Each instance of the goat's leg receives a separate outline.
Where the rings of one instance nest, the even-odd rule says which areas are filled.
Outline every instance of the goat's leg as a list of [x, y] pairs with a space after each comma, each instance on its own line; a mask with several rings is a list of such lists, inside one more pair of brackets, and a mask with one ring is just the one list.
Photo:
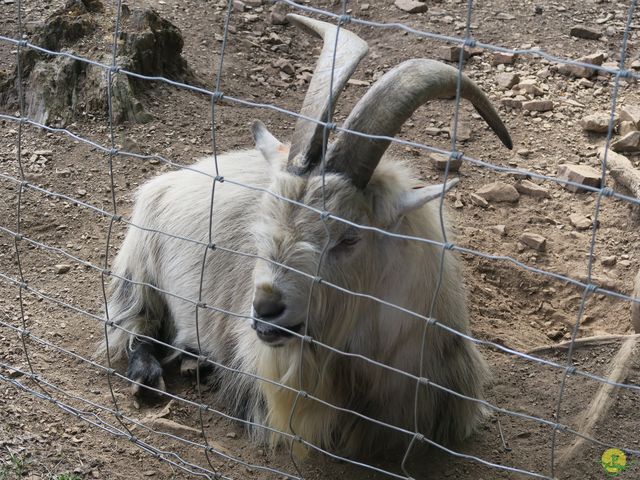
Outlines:
[[131, 391], [133, 395], [140, 397], [158, 396], [165, 391], [165, 383], [163, 377], [163, 368], [158, 358], [157, 346], [150, 342], [138, 340], [135, 340], [129, 355], [127, 377], [134, 382], [131, 386]]

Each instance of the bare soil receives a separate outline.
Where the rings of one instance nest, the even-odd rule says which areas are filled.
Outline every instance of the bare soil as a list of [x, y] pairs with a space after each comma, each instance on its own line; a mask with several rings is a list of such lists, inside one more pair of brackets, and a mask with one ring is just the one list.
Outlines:
[[[24, 320], [30, 332], [65, 351], [25, 338], [26, 351], [15, 329], [23, 327], [18, 286], [0, 276], [0, 374], [42, 393], [27, 376], [7, 370], [6, 365], [28, 372], [27, 358], [37, 373], [61, 390], [46, 388], [57, 399], [119, 427], [118, 418], [95, 405], [113, 406], [112, 393], [125, 415], [140, 420], [161, 412], [167, 404], [136, 406], [124, 381], [112, 376], [111, 389], [104, 371], [66, 353], [91, 358], [103, 330], [98, 320], [55, 302], [65, 303], [99, 317], [103, 309], [102, 272], [25, 241], [18, 242], [19, 262], [13, 236], [0, 232], [0, 275], [20, 280], [19, 265], [30, 288], [49, 294], [50, 300], [23, 290]], [[517, 203], [491, 203], [487, 209], [473, 204], [470, 194], [489, 182], [518, 183], [518, 177], [467, 163], [461, 166], [459, 186], [445, 200], [461, 246], [494, 255], [510, 256], [529, 266], [580, 279], [586, 274], [592, 231], [573, 228], [568, 217], [575, 212], [593, 219], [597, 195], [571, 192], [552, 181], [539, 182], [551, 195], [542, 199], [523, 194]], [[153, 457], [125, 438], [110, 435], [50, 403], [2, 381], [0, 391], [0, 478], [17, 478], [20, 472], [9, 463], [11, 454], [25, 461], [21, 478], [52, 478], [70, 472], [81, 478], [185, 478], [189, 475]], [[593, 76], [591, 85], [555, 72], [550, 61], [523, 56], [505, 69], [535, 80], [554, 105], [553, 111], [539, 114], [499, 108], [515, 142], [513, 153], [504, 149], [467, 103], [461, 106], [461, 120], [471, 125], [471, 138], [458, 146], [469, 156], [497, 165], [555, 176], [560, 163], [585, 164], [600, 168], [596, 154], [606, 137], [583, 132], [578, 122], [585, 114], [610, 111], [613, 78]], [[574, 285], [526, 270], [510, 262], [461, 254], [475, 337], [522, 351], [569, 339], [584, 291]], [[600, 1], [514, 2], [478, 1], [473, 10], [472, 33], [477, 40], [507, 47], [536, 47], [565, 59], [602, 51], [618, 62], [628, 3]], [[270, 25], [267, 5], [244, 13], [233, 12], [220, 89], [227, 95], [298, 111], [307, 88], [302, 73], [313, 67], [321, 44], [290, 26]], [[212, 153], [211, 110], [209, 97], [155, 81], [144, 94], [144, 107], [155, 119], [144, 125], [126, 123], [116, 126], [116, 143], [128, 151], [160, 155], [184, 165]], [[27, 180], [40, 188], [72, 197], [109, 213], [112, 209], [107, 154], [67, 136], [24, 126], [22, 156]], [[27, 187], [20, 198], [20, 230], [27, 238], [62, 249], [89, 263], [103, 267], [109, 239], [107, 264], [116, 252], [127, 230], [116, 222], [109, 238], [109, 219], [80, 204]], [[495, 412], [470, 440], [454, 449], [485, 460], [550, 475], [552, 427]], [[483, 347], [495, 375], [486, 400], [501, 407], [554, 421], [562, 371]], [[640, 264], [637, 212], [626, 202], [603, 197], [594, 253], [593, 273], [606, 287], [629, 296]], [[219, 65], [225, 1], [168, 0], [142, 1], [129, 6], [150, 5], [181, 29], [185, 40], [184, 56], [204, 86], [213, 90]], [[203, 423], [211, 446], [250, 465], [246, 466], [211, 454], [211, 465], [230, 478], [280, 478], [258, 467], [266, 466], [297, 474], [287, 452], [267, 452], [249, 442], [241, 426], [213, 413], [203, 413]], [[369, 82], [407, 58], [435, 58], [443, 43], [393, 29], [379, 29], [350, 25], [372, 48], [352, 78]], [[407, 15], [388, 1], [348, 2], [353, 16], [383, 22], [401, 22], [415, 28], [448, 35], [462, 35], [459, 23], [466, 19], [466, 4], [451, 0], [429, 2], [429, 12]], [[215, 108], [216, 141], [221, 152], [252, 145], [248, 124], [259, 118], [283, 141], [290, 137], [295, 120], [277, 112], [224, 102]], [[522, 477], [433, 449], [414, 452], [407, 467], [414, 478], [494, 479]], [[612, 409], [592, 435], [604, 442], [640, 450], [640, 393], [618, 390]], [[628, 302], [597, 293], [588, 297], [578, 336], [632, 333]], [[447, 149], [453, 103], [439, 100], [419, 109], [398, 137]], [[117, 156], [113, 163], [118, 214], [129, 216], [136, 187], [171, 167], [157, 161]], [[599, 383], [569, 375], [558, 421], [576, 429]], [[315, 456], [298, 464], [307, 479], [375, 479], [386, 477], [359, 467]], [[570, 465], [557, 465], [557, 479], [601, 479], [606, 476], [599, 463], [604, 446], [585, 447]], [[464, 70], [489, 94], [497, 107], [505, 93], [496, 85], [496, 76], [506, 68], [493, 65], [491, 51], [470, 58]], [[606, 377], [619, 343], [577, 349], [573, 364], [581, 370]], [[210, 468], [201, 448], [137, 428], [133, 430], [142, 440], [202, 467]], [[89, 112], [65, 128], [84, 138], [109, 147], [110, 138], [105, 112]], [[200, 445], [203, 441], [197, 408], [174, 400], [162, 417], [194, 430], [174, 433]], [[0, 174], [20, 178], [16, 158], [17, 124], [0, 120]], [[19, 183], [0, 176], [0, 226], [16, 232]], [[443, 175], [431, 165], [425, 150], [395, 144], [389, 152], [412, 162], [426, 182], [439, 182]], [[108, 7], [101, 28], [81, 53], [89, 57], [108, 50], [113, 27], [112, 12]], [[27, 34], [63, 2], [34, 1], [24, 4]], [[195, 381], [169, 375], [168, 391], [198, 404]], [[348, 84], [334, 117], [340, 123], [367, 88]], [[15, 2], [0, 2], [0, 35], [16, 36]], [[621, 81], [617, 105], [640, 105], [640, 92], [635, 82]], [[578, 23], [607, 33], [598, 41], [569, 37], [569, 29]], [[518, 239], [525, 231], [545, 236], [548, 244], [542, 253], [523, 246]], [[0, 42], [0, 69], [7, 74], [15, 68], [15, 46]], [[635, 25], [629, 37], [628, 60], [637, 59], [640, 41]], [[640, 359], [636, 351], [626, 383], [640, 385]], [[271, 64], [282, 57], [291, 62], [297, 74], [287, 77]], [[387, 460], [372, 460], [377, 467], [399, 473], [400, 455]], [[558, 453], [576, 440], [572, 434], [557, 432]], [[619, 478], [640, 478], [638, 459]], [[567, 360], [565, 350], [541, 356], [564, 365]], [[313, 5], [339, 13], [341, 7], [321, 0]], [[56, 273], [58, 264], [70, 264], [68, 273]], [[616, 265], [604, 266], [601, 259], [614, 256]], [[506, 235], [497, 234], [496, 225], [506, 225]], [[204, 400], [214, 386], [204, 385]], [[608, 176], [606, 186], [618, 188]]]

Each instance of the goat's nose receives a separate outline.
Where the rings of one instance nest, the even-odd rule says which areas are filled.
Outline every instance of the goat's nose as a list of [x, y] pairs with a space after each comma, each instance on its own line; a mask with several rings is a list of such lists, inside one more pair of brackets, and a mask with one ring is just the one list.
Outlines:
[[271, 289], [266, 289], [258, 288], [255, 293], [253, 303], [254, 310], [257, 316], [263, 319], [272, 319], [279, 316], [285, 309], [285, 305], [282, 301], [282, 295], [279, 291]]

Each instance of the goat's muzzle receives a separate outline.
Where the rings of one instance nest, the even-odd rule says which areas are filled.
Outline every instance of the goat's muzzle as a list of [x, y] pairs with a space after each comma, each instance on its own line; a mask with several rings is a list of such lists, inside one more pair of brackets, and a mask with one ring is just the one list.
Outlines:
[[286, 314], [287, 309], [280, 292], [272, 287], [264, 285], [256, 288], [253, 301], [252, 310], [252, 327], [256, 332], [258, 338], [271, 346], [280, 346], [284, 344], [288, 338], [293, 337], [295, 333], [299, 333], [302, 329], [303, 324], [299, 323], [294, 325], [286, 325], [287, 321]]

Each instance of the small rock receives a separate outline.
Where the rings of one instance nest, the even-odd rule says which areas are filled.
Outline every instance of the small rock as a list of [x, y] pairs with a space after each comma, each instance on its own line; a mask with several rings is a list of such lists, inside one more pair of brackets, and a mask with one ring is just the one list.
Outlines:
[[501, 64], [505, 64], [509, 65], [514, 63], [518, 55], [513, 53], [499, 52], [495, 52], [493, 56], [493, 64], [496, 65]]
[[271, 9], [268, 18], [269, 23], [273, 25], [284, 25], [288, 23], [286, 18], [287, 8], [285, 3], [276, 3]]
[[397, 0], [393, 3], [396, 7], [408, 13], [420, 13], [428, 11], [428, 6], [426, 3], [414, 0]]
[[488, 208], [489, 204], [484, 198], [474, 193], [471, 193], [470, 196], [471, 202], [476, 205], [483, 208]]
[[67, 264], [57, 264], [54, 266], [54, 270], [56, 274], [64, 274], [70, 271], [71, 267], [71, 265]]
[[509, 89], [520, 82], [520, 76], [516, 73], [501, 73], [496, 76], [496, 82], [498, 86], [502, 89]]
[[629, 133], [637, 130], [636, 126], [633, 122], [627, 121], [621, 121], [618, 130], [620, 135], [623, 136], [627, 135]]
[[252, 8], [256, 8], [262, 6], [263, 4], [263, 0], [242, 0], [246, 5]]
[[614, 255], [610, 256], [609, 256], [602, 258], [601, 263], [603, 266], [607, 267], [611, 267], [615, 265], [617, 261], [617, 257]]
[[550, 194], [547, 189], [532, 182], [527, 180], [524, 180], [514, 186], [519, 193], [539, 198], [549, 198]]
[[524, 232], [520, 237], [520, 241], [528, 247], [538, 251], [544, 251], [546, 247], [546, 238], [538, 234], [528, 232]]
[[522, 103], [522, 108], [526, 110], [533, 111], [537, 111], [544, 112], [548, 111], [553, 110], [554, 106], [552, 100], [531, 100]]
[[539, 15], [541, 15], [544, 11], [544, 10], [543, 6], [540, 5], [536, 5], [534, 8], [534, 14]]
[[[472, 133], [471, 125], [467, 122], [458, 120], [457, 124], [456, 133], [456, 140], [463, 142], [470, 140]], [[454, 122], [455, 118], [452, 118], [449, 131], [449, 137], [451, 138], [453, 134], [454, 128]]]
[[570, 35], [574, 37], [585, 39], [595, 40], [599, 39], [602, 35], [602, 33], [593, 29], [588, 28], [583, 26], [573, 26], [570, 31]]
[[[443, 46], [439, 48], [436, 53], [437, 57], [443, 60], [451, 62], [458, 62], [460, 57], [461, 47], [456, 45], [454, 46]], [[463, 59], [465, 60], [469, 58], [470, 54], [468, 50], [464, 48]]]
[[499, 20], [514, 20], [517, 18], [513, 15], [509, 14], [505, 12], [500, 12], [496, 14], [496, 18]]
[[[609, 125], [610, 119], [610, 113], [596, 113], [594, 114], [588, 115], [581, 120], [581, 125], [583, 130], [592, 132], [601, 133], [607, 133]], [[619, 120], [618, 116], [614, 117], [614, 127], [616, 126]]]
[[634, 106], [628, 105], [630, 106], [625, 106], [621, 108], [620, 115], [620, 121], [628, 121], [633, 123], [636, 129], [640, 128], [640, 106]]
[[519, 193], [512, 185], [501, 182], [496, 182], [485, 185], [475, 192], [476, 194], [489, 202], [517, 202], [519, 198]]
[[531, 150], [525, 149], [520, 149], [515, 153], [520, 156], [524, 158], [528, 158], [531, 154], [532, 153]]
[[87, 191], [84, 189], [78, 189], [76, 192], [78, 196], [83, 197], [87, 195]]
[[295, 74], [295, 70], [293, 66], [289, 61], [284, 58], [279, 58], [279, 59], [273, 62], [272, 64], [274, 67], [279, 69], [289, 75], [293, 75]]
[[584, 88], [591, 88], [594, 86], [594, 82], [591, 81], [586, 78], [582, 78], [578, 81], [578, 85]]
[[536, 85], [536, 81], [528, 79], [520, 82], [512, 88], [522, 93], [530, 94], [536, 96], [543, 96], [543, 91]]
[[243, 1], [239, 0], [233, 0], [233, 10], [239, 12], [244, 12], [246, 9], [246, 5]]
[[24, 374], [22, 371], [11, 368], [7, 368], [7, 375], [8, 377], [13, 379], [18, 378], [23, 376]]
[[364, 3], [360, 5], [360, 10], [362, 11], [366, 11], [370, 10], [370, 4], [368, 3]]
[[[432, 152], [428, 154], [429, 161], [430, 159], [432, 163], [438, 170], [444, 171], [449, 160], [451, 156]], [[453, 172], [458, 171], [462, 163], [462, 158], [452, 158], [449, 163], [449, 171]]]
[[226, 435], [227, 438], [233, 438], [233, 439], [237, 438], [237, 433], [233, 432], [228, 432]]
[[[575, 65], [563, 64], [558, 67], [558, 72], [567, 75], [571, 75], [582, 78], [589, 78], [597, 71], [591, 68]], [[604, 59], [604, 54], [600, 52], [582, 57], [578, 58], [577, 61], [584, 63], [602, 66]]]
[[[601, 180], [601, 172], [589, 166], [583, 165], [562, 164], [558, 168], [558, 179], [571, 181], [583, 185], [599, 188]], [[570, 191], [575, 192], [585, 190], [576, 185], [566, 184], [563, 186]]]
[[507, 235], [507, 230], [506, 225], [496, 225], [491, 227], [490, 226], [489, 230], [503, 237]]
[[552, 340], [555, 341], [561, 340], [564, 334], [559, 330], [551, 330], [547, 332], [546, 333], [547, 337]]
[[347, 82], [348, 85], [351, 85], [363, 87], [368, 87], [370, 84], [370, 82], [362, 80], [353, 79], [349, 79]]
[[617, 263], [621, 266], [627, 268], [631, 266], [632, 262], [629, 260], [621, 260]]
[[516, 98], [512, 98], [506, 97], [508, 98], [502, 98], [500, 101], [501, 105], [502, 105], [507, 108], [512, 109], [521, 109], [523, 104], [522, 100]]
[[570, 215], [569, 219], [572, 226], [578, 230], [586, 230], [591, 227], [592, 221], [588, 218], [578, 213], [575, 213]]
[[631, 131], [622, 137], [611, 144], [611, 149], [616, 152], [640, 152], [640, 131], [634, 131]]

